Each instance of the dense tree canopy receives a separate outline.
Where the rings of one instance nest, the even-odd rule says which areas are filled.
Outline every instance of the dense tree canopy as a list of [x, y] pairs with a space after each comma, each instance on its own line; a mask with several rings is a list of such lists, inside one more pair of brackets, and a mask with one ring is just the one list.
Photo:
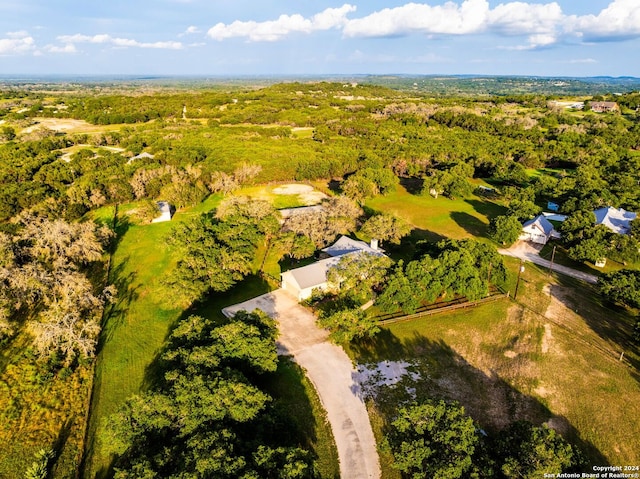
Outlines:
[[506, 274], [502, 258], [493, 247], [479, 242], [467, 240], [460, 241], [448, 240], [439, 243], [432, 254], [425, 254], [419, 259], [404, 263], [399, 263], [389, 277], [382, 293], [376, 302], [383, 311], [393, 313], [399, 310], [407, 314], [411, 314], [422, 305], [434, 302], [439, 297], [460, 295], [472, 300], [481, 298], [489, 294], [489, 281], [498, 284], [504, 281]]
[[394, 460], [393, 467], [405, 473], [407, 477], [418, 479], [440, 478], [445, 479], [455, 479], [467, 477], [472, 465], [472, 455], [479, 440], [473, 420], [465, 414], [464, 408], [454, 404], [448, 404], [443, 401], [432, 401], [400, 408], [396, 419], [392, 423], [387, 438]]
[[115, 478], [164, 477], [274, 478], [297, 479], [317, 477], [311, 454], [271, 428], [281, 417], [272, 409], [270, 396], [256, 385], [260, 377], [276, 370], [275, 322], [263, 314], [240, 312], [226, 325], [217, 325], [214, 321], [193, 315], [180, 322], [169, 338], [162, 357], [165, 373], [164, 378], [157, 387], [141, 396], [132, 396], [117, 414], [111, 416], [108, 425], [111, 451], [119, 455]]

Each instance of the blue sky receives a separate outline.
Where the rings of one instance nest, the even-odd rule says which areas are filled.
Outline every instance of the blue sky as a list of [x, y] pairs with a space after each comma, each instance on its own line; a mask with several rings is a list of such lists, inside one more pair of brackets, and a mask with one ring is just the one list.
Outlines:
[[502, 0], [403, 1], [357, 0], [346, 1], [302, 0], [94, 0], [0, 0], [0, 74], [93, 74], [208, 75], [384, 74], [389, 73], [428, 74], [470, 74], [568, 76], [640, 76], [640, 0], [558, 0], [550, 3]]

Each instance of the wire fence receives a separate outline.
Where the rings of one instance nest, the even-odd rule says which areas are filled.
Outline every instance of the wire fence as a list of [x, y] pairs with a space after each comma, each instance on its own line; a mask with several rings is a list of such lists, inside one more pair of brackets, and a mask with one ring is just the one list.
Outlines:
[[469, 301], [465, 298], [461, 298], [450, 301], [446, 303], [440, 303], [428, 306], [424, 309], [415, 313], [407, 315], [389, 315], [381, 316], [378, 322], [380, 325], [384, 325], [407, 321], [431, 315], [473, 307], [483, 304], [500, 300], [509, 297], [509, 293], [495, 292], [489, 296], [475, 301]]

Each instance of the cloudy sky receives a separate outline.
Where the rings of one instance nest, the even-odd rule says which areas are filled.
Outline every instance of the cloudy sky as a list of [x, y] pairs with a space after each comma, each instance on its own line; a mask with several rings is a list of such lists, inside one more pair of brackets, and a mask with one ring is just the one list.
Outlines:
[[640, 75], [640, 0], [557, 0], [548, 4], [529, 1], [458, 0], [446, 1], [360, 0], [340, 1], [312, 0], [0, 0], [0, 74], [78, 74], [245, 75], [346, 74], [367, 73], [539, 75], [549, 76]]

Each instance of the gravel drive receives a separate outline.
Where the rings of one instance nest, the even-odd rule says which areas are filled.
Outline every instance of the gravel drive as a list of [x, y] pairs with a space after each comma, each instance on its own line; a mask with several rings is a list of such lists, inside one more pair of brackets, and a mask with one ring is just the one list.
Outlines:
[[[539, 251], [543, 245], [533, 245], [524, 241], [518, 241], [513, 246], [508, 249], [500, 249], [497, 251], [501, 254], [519, 258], [525, 261], [529, 261], [538, 265], [549, 268], [552, 262], [539, 256]], [[595, 285], [598, 281], [598, 276], [553, 263], [552, 270], [557, 272]]]
[[278, 353], [284, 355], [292, 355], [297, 363], [305, 369], [308, 377], [314, 385], [324, 407], [332, 429], [339, 455], [341, 479], [378, 479], [381, 475], [376, 445], [365, 404], [359, 396], [360, 386], [354, 380], [358, 373], [343, 349], [329, 342], [327, 332], [317, 326], [315, 316], [284, 291], [276, 291], [224, 309], [225, 314], [232, 314], [240, 310], [252, 311], [257, 308], [262, 310], [277, 320], [280, 333], [278, 340]]

